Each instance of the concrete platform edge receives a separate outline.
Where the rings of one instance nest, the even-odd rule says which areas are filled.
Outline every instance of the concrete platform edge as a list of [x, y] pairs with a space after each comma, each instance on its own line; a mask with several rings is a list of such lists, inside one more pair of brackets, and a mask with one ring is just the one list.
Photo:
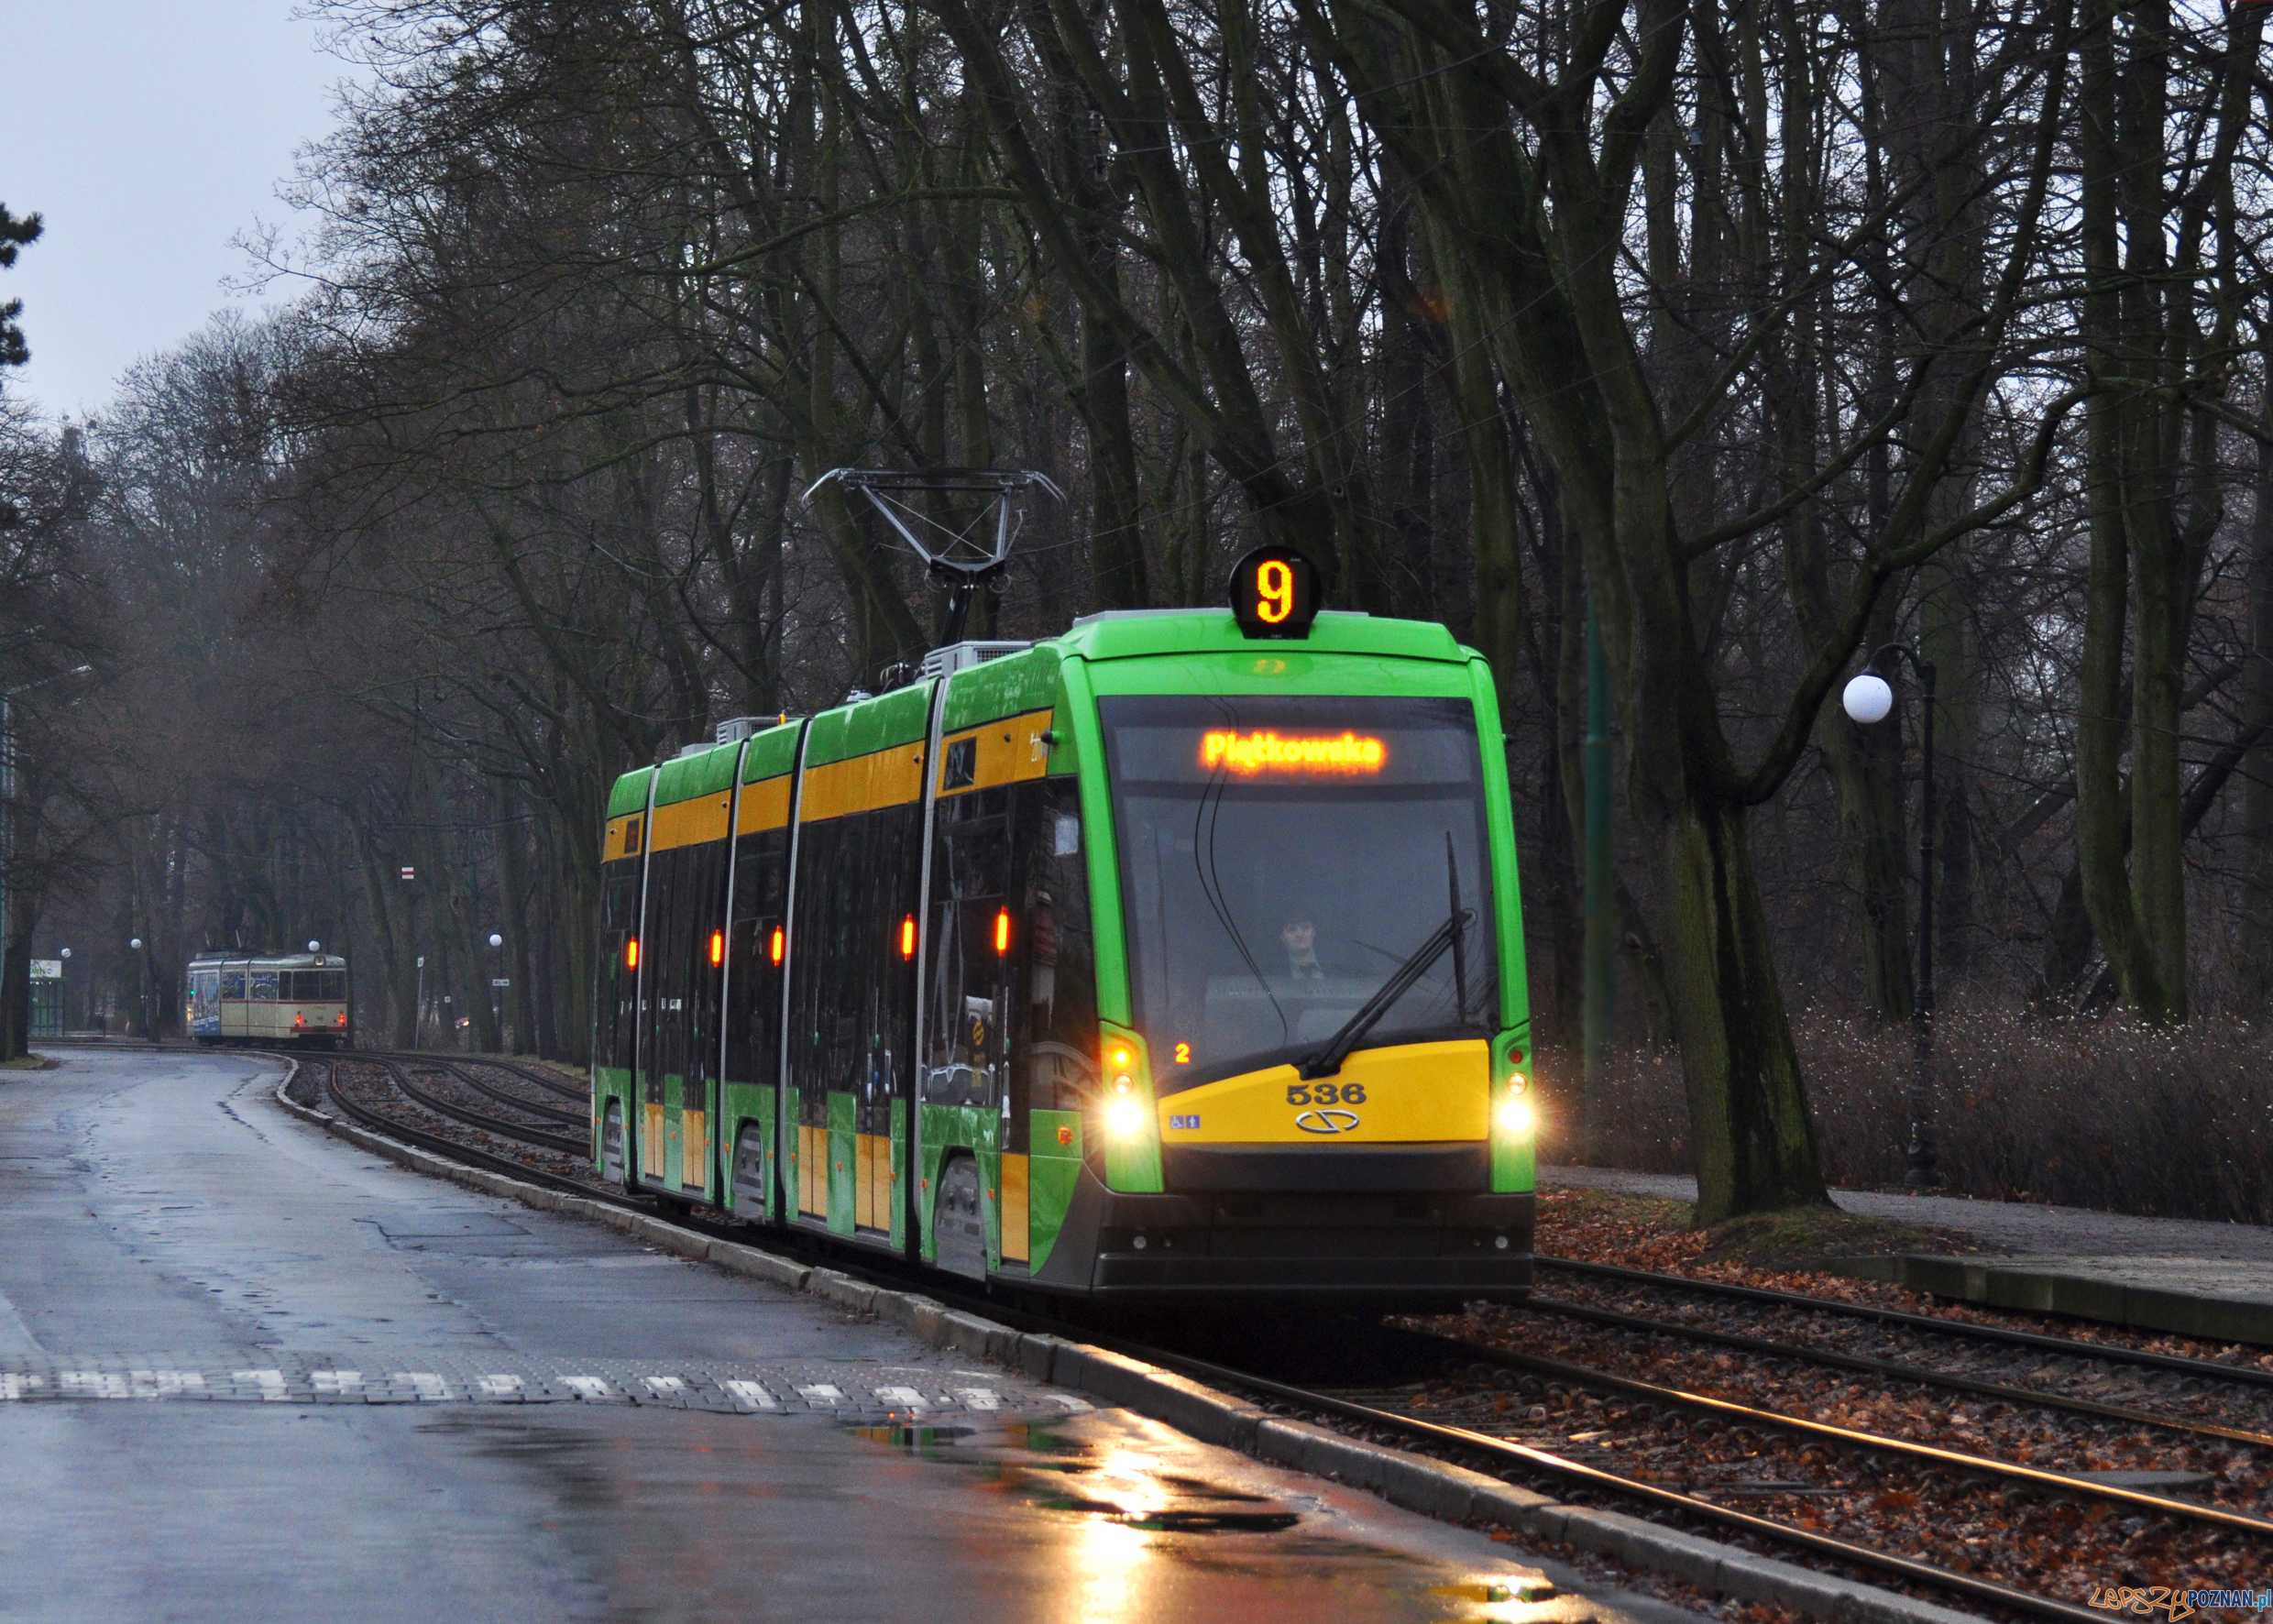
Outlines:
[[[702, 1235], [659, 1218], [456, 1163], [289, 1099], [300, 1062], [284, 1056], [287, 1070], [274, 1095], [281, 1108], [313, 1126], [404, 1168], [492, 1196], [602, 1224], [679, 1256], [706, 1262], [900, 1325], [929, 1345], [966, 1353], [1163, 1422], [1197, 1439], [1372, 1493], [1403, 1509], [1445, 1521], [1494, 1523], [1679, 1579], [1718, 1596], [1785, 1605], [1808, 1617], [1855, 1624], [1960, 1624], [1975, 1616], [1743, 1550], [1612, 1510], [1567, 1505], [1477, 1472], [1279, 1418], [1188, 1378], [1113, 1351], [994, 1323], [912, 1292], [869, 1285], [832, 1269], [808, 1267], [749, 1245]], [[1636, 1597], [1641, 1609], [1662, 1617], [1664, 1604]]]
[[2158, 1289], [1995, 1259], [1905, 1254], [1893, 1260], [1891, 1269], [1879, 1275], [1920, 1293], [2003, 1310], [2060, 1314], [2079, 1319], [2222, 1341], [2273, 1345], [2273, 1305], [2246, 1299], [2219, 1298]]

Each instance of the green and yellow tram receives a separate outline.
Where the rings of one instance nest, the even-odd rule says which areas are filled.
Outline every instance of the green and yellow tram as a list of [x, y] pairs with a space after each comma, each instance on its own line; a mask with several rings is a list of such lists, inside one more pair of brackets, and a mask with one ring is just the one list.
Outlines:
[[1441, 626], [1314, 610], [1296, 562], [1264, 554], [1242, 563], [1235, 609], [1099, 614], [1034, 645], [963, 644], [934, 653], [912, 685], [700, 749], [617, 780], [608, 811], [593, 1093], [595, 1164], [628, 1188], [1037, 1290], [1135, 1300], [1251, 1296], [1386, 1306], [1519, 1296], [1531, 1283], [1533, 1169], [1529, 1026], [1509, 785], [1490, 672]]

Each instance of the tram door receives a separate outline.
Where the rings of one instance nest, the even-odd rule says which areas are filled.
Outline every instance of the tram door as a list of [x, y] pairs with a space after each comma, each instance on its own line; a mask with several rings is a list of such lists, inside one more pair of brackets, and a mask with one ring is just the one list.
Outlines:
[[[923, 1046], [918, 1106], [927, 1139], [923, 1165], [939, 1147], [941, 1202], [950, 1209], [975, 1198], [992, 1253], [1016, 1260], [1027, 1255], [1024, 1166], [1005, 1163], [1010, 956], [1023, 932], [1010, 907], [1010, 788], [978, 786], [978, 739], [949, 737], [942, 743], [934, 811]], [[942, 1235], [954, 1219], [942, 1213]]]
[[780, 1110], [779, 1072], [783, 971], [786, 954], [785, 904], [791, 780], [785, 775], [741, 786], [737, 798], [722, 1024], [723, 1059], [719, 1073], [718, 1149], [726, 1183], [721, 1193], [740, 1216], [763, 1219], [780, 1215], [775, 1154]]
[[697, 794], [664, 805], [660, 796], [653, 817], [648, 870], [646, 1022], [641, 1058], [641, 1178], [651, 1187], [689, 1199], [714, 1198], [710, 1133], [716, 1114], [719, 1019], [726, 956], [724, 904], [730, 796], [707, 787]]
[[784, 1174], [794, 1197], [794, 1217], [841, 1235], [898, 1247], [905, 1242], [906, 1187], [917, 979], [922, 739], [908, 727], [914, 704], [929, 701], [932, 690], [918, 686], [812, 724], [798, 789], [785, 1040]]

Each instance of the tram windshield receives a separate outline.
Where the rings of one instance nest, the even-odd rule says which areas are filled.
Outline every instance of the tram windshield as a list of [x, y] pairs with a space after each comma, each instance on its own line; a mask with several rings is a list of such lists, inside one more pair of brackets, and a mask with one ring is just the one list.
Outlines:
[[1143, 697], [1101, 701], [1115, 811], [1136, 1021], [1147, 1038], [1158, 1093], [1328, 1050], [1487, 1035], [1499, 1006], [1479, 748], [1472, 706], [1455, 698]]

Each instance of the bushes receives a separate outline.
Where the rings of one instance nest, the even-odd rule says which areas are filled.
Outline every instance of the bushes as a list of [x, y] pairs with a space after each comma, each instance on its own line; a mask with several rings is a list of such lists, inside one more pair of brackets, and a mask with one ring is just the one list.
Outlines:
[[[2043, 1201], [2158, 1216], [2273, 1223], [2273, 1078], [2268, 1035], [2239, 1020], [2209, 1019], [2170, 1030], [2115, 1019], [2036, 1016], [2015, 1009], [1959, 1008], [1937, 1021], [1937, 1125], [1940, 1179], [1949, 1191], [1995, 1199]], [[1909, 1027], [1884, 1027], [1817, 1009], [1794, 1016], [1827, 1179], [1845, 1187], [1898, 1187], [1904, 1175], [1913, 1040]], [[1596, 1125], [1592, 1162], [1652, 1171], [1687, 1171], [1686, 1110], [1677, 1052], [1653, 1048], [1618, 1052], [1599, 1100], [1589, 1102]], [[1549, 1159], [1576, 1159], [1567, 1122], [1551, 1119], [1544, 1151]]]

